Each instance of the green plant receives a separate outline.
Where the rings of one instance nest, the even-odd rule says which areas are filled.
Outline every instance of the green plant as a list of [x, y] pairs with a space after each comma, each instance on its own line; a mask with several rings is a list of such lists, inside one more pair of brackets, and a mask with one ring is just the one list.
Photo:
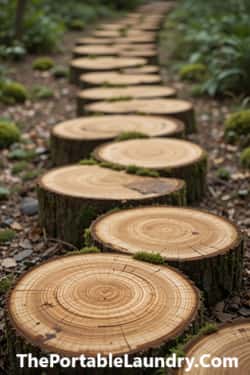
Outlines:
[[206, 76], [207, 72], [207, 68], [204, 64], [200, 63], [195, 63], [191, 64], [192, 63], [182, 66], [179, 72], [180, 76], [183, 80], [188, 80], [196, 82], [200, 82], [204, 80]]
[[14, 231], [10, 229], [0, 229], [0, 243], [4, 243], [12, 241], [15, 237], [16, 235], [15, 231]]
[[8, 158], [11, 160], [31, 160], [35, 158], [36, 157], [36, 153], [35, 150], [34, 150], [16, 149], [10, 152], [9, 151]]
[[119, 135], [117, 136], [115, 140], [118, 141], [124, 141], [132, 139], [139, 139], [148, 138], [150, 137], [146, 134], [139, 132], [135, 131], [132, 131], [128, 132], [123, 132]]
[[3, 200], [9, 199], [8, 198], [10, 194], [10, 193], [9, 189], [0, 186], [0, 201]]
[[5, 103], [7, 104], [24, 103], [28, 97], [28, 92], [24, 85], [20, 83], [12, 81], [7, 81], [3, 83], [1, 88], [0, 89], [0, 100]]
[[230, 178], [230, 174], [229, 170], [228, 170], [224, 168], [220, 168], [218, 169], [217, 169], [216, 173], [217, 177], [223, 180], [229, 180]]
[[35, 59], [32, 64], [33, 69], [41, 71], [47, 71], [53, 68], [54, 66], [54, 60], [49, 57], [42, 57]]
[[67, 78], [69, 74], [69, 70], [68, 68], [61, 65], [57, 65], [52, 69], [52, 73], [55, 78]]
[[165, 262], [163, 257], [158, 253], [152, 253], [142, 252], [138, 252], [133, 255], [134, 259], [151, 263], [156, 264], [164, 264]]
[[249, 136], [250, 134], [250, 110], [241, 110], [243, 111], [239, 111], [232, 114], [226, 119], [224, 129], [224, 134], [226, 139], [230, 141], [234, 140], [238, 140], [240, 136]]
[[39, 170], [28, 170], [30, 171], [26, 171], [22, 176], [22, 180], [25, 181], [29, 181], [34, 179], [38, 177], [41, 173], [41, 171]]
[[37, 99], [41, 99], [43, 100], [48, 99], [54, 96], [54, 93], [52, 89], [46, 86], [42, 86], [38, 85], [40, 86], [35, 86], [32, 90], [33, 97], [35, 97]]
[[79, 31], [84, 29], [85, 27], [85, 22], [80, 19], [74, 19], [68, 23], [68, 28], [71, 30], [79, 30]]
[[245, 148], [241, 153], [240, 156], [240, 162], [242, 166], [243, 167], [247, 169], [250, 169], [250, 147]]
[[11, 171], [13, 175], [17, 175], [24, 171], [25, 170], [29, 167], [29, 163], [27, 161], [23, 160], [21, 161], [19, 161], [13, 164]]
[[12, 144], [19, 141], [21, 137], [21, 135], [20, 131], [17, 127], [16, 124], [8, 121], [2, 120], [0, 120], [0, 149], [8, 147]]
[[12, 285], [13, 283], [13, 276], [9, 275], [11, 276], [6, 276], [2, 278], [1, 277], [0, 284], [0, 296], [2, 296], [6, 294]]

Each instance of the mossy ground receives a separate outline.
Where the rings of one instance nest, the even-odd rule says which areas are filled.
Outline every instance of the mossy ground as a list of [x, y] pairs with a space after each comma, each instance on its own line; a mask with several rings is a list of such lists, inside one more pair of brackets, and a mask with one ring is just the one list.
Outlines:
[[17, 124], [7, 121], [1, 121], [0, 119], [0, 149], [6, 148], [8, 147], [12, 144], [16, 142], [19, 142], [21, 138], [21, 133], [19, 129], [16, 125]]
[[32, 64], [32, 66], [34, 70], [47, 71], [53, 68], [55, 64], [52, 58], [48, 57], [42, 57], [35, 59]]

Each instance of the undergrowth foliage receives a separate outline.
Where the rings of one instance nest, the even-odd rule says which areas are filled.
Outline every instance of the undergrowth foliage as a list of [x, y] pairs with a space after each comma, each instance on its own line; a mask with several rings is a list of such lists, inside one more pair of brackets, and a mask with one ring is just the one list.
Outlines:
[[207, 73], [203, 75], [200, 85], [200, 92], [214, 96], [218, 94], [234, 96], [238, 93], [250, 94], [250, 2], [247, 0], [220, 2], [213, 0], [205, 2], [202, 0], [183, 0], [182, 2], [169, 17], [166, 26], [167, 30], [165, 32], [166, 37], [172, 38], [176, 41], [171, 49], [171, 55], [176, 61], [175, 66], [183, 72], [186, 64], [202, 64]]

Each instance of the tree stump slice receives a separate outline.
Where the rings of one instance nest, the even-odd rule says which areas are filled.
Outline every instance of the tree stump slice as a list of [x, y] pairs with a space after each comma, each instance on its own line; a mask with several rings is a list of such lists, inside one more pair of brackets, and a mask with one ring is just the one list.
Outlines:
[[93, 38], [94, 37], [101, 38], [126, 39], [135, 38], [139, 38], [148, 39], [148, 41], [154, 41], [156, 38], [156, 33], [154, 32], [148, 32], [141, 30], [137, 30], [132, 28], [132, 29], [125, 30], [125, 34], [122, 29], [121, 31], [117, 30], [97, 30], [92, 33]]
[[71, 83], [78, 84], [80, 75], [85, 73], [92, 72], [104, 72], [116, 70], [114, 71], [120, 71], [125, 68], [138, 67], [142, 66], [146, 64], [146, 60], [141, 58], [137, 58], [107, 57], [101, 57], [97, 58], [80, 58], [72, 60], [70, 66], [70, 79]]
[[141, 74], [158, 74], [160, 78], [160, 70], [158, 66], [150, 65], [146, 65], [141, 67], [135, 68], [126, 68], [122, 70], [123, 75], [124, 74], [128, 74], [132, 75], [132, 74], [136, 75]]
[[187, 187], [187, 198], [190, 203], [196, 202], [200, 200], [204, 194], [206, 187], [207, 161], [207, 153], [199, 146], [186, 140], [161, 138], [150, 139], [135, 139], [118, 142], [111, 142], [100, 146], [95, 149], [93, 153], [94, 157], [100, 161], [111, 162], [126, 168], [131, 165], [158, 171], [162, 177], [177, 177], [185, 180]]
[[148, 62], [150, 64], [157, 64], [158, 62], [158, 52], [154, 50], [149, 50], [145, 49], [144, 51], [140, 50], [133, 49], [129, 49], [127, 50], [123, 50], [118, 53], [118, 56], [123, 57], [134, 57], [145, 58]]
[[100, 101], [104, 101], [113, 102], [126, 100], [141, 99], [170, 98], [176, 96], [176, 90], [173, 88], [161, 85], [144, 85], [140, 86], [136, 86], [117, 88], [106, 87], [94, 88], [82, 90], [77, 94], [77, 115], [81, 115], [85, 113], [85, 107], [90, 104]]
[[115, 72], [92, 73], [84, 74], [80, 76], [80, 86], [85, 89], [86, 88], [91, 88], [103, 86], [108, 87], [119, 87], [149, 85], [161, 84], [162, 80], [159, 74], [128, 74]]
[[57, 238], [81, 247], [83, 231], [98, 215], [118, 207], [126, 207], [135, 205], [158, 204], [162, 203], [177, 204], [181, 205], [185, 204], [185, 184], [183, 180], [145, 177], [129, 174], [123, 172], [101, 167], [96, 165], [73, 165], [55, 169], [48, 172], [41, 177], [38, 182], [38, 192], [40, 220], [42, 226], [49, 237]]
[[[189, 358], [193, 356], [198, 359], [207, 352], [212, 357], [205, 359], [205, 363], [210, 361], [210, 359], [218, 357], [222, 359], [226, 357], [229, 358], [238, 358], [238, 368], [206, 368], [199, 367], [197, 370], [196, 366], [192, 368], [192, 375], [214, 375], [218, 374], [239, 375], [244, 375], [248, 374], [250, 365], [250, 319], [238, 319], [233, 322], [222, 325], [220, 327], [217, 331], [211, 334], [202, 336], [192, 340], [186, 345], [185, 350], [186, 356]], [[184, 367], [172, 372], [176, 375], [183, 375], [187, 373]]]
[[84, 57], [95, 56], [99, 57], [100, 56], [104, 57], [109, 56], [115, 57], [119, 55], [119, 51], [117, 47], [108, 45], [90, 45], [92, 44], [88, 45], [78, 46], [73, 49], [73, 58], [79, 58]]
[[[174, 340], [188, 332], [197, 330], [199, 320], [200, 298], [199, 292], [187, 278], [174, 269], [167, 267], [137, 261], [128, 256], [113, 254], [90, 254], [88, 255], [71, 255], [48, 261], [26, 272], [17, 282], [10, 294], [7, 306], [7, 329], [12, 352], [11, 360], [14, 374], [23, 374], [22, 370], [16, 362], [15, 353], [27, 353], [27, 344], [34, 355], [38, 353], [38, 357], [52, 353], [56, 353], [61, 356], [78, 357], [83, 353], [87, 356], [96, 357], [98, 353], [107, 356], [112, 353], [114, 357], [128, 354], [130, 357], [152, 355], [152, 349], [157, 355], [173, 345]], [[83, 373], [93, 374], [93, 369], [87, 370]], [[70, 374], [75, 374], [74, 369], [70, 369]], [[139, 375], [144, 371], [139, 368]], [[118, 373], [115, 368], [112, 374]], [[25, 374], [30, 374], [29, 368]], [[64, 373], [62, 369], [58, 374]]]
[[108, 116], [95, 116], [78, 118], [61, 123], [52, 128], [50, 146], [51, 150], [51, 157], [54, 165], [64, 165], [73, 163], [88, 157], [95, 148], [105, 142], [111, 141], [120, 135], [125, 132], [137, 132], [145, 134], [150, 137], [184, 137], [184, 124], [172, 118], [163, 118], [151, 116], [127, 116], [112, 115]]
[[241, 287], [242, 283], [243, 255], [244, 250], [242, 236], [238, 228], [230, 222], [223, 218], [207, 212], [195, 209], [160, 206], [128, 209], [106, 214], [96, 220], [91, 226], [91, 234], [93, 241], [97, 246], [106, 251], [114, 251], [132, 255], [140, 251], [147, 253], [159, 253], [169, 265], [179, 268], [188, 275], [204, 293], [209, 304], [214, 304]]
[[156, 37], [157, 36], [145, 34], [143, 32], [139, 35], [133, 35], [122, 37], [121, 37], [114, 39], [114, 40], [117, 45], [128, 44], [140, 44], [144, 43], [146, 44], [151, 43], [155, 43]]
[[99, 114], [140, 114], [149, 115], [172, 116], [184, 122], [186, 126], [187, 135], [196, 131], [195, 116], [193, 105], [188, 101], [181, 100], [177, 99], [162, 99], [158, 98], [156, 99], [144, 99], [126, 100], [109, 103], [110, 102], [101, 102], [90, 104], [86, 106], [86, 112], [90, 114]]
[[110, 38], [106, 38], [88, 37], [83, 37], [76, 40], [76, 45], [80, 46], [81, 45], [95, 45], [102, 46], [106, 45], [108, 46], [113, 44], [114, 42], [114, 40]]

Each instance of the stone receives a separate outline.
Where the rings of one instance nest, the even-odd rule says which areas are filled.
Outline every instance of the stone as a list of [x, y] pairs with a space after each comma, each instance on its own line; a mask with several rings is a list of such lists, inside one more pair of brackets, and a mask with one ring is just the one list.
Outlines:
[[28, 257], [32, 254], [32, 250], [24, 250], [22, 251], [16, 255], [14, 257], [17, 262], [21, 261]]
[[22, 201], [21, 206], [21, 211], [24, 215], [31, 216], [36, 215], [38, 212], [38, 200], [33, 198], [26, 198]]

